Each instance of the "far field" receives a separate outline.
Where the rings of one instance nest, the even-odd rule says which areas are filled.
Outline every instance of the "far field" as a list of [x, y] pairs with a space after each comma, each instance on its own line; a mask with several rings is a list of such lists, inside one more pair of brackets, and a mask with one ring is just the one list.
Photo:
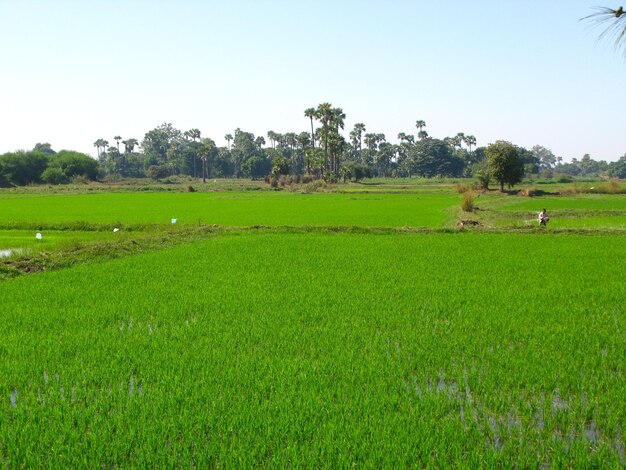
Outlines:
[[[257, 192], [26, 194], [0, 193], [0, 248], [23, 248], [23, 252], [0, 261], [24, 270], [24, 275], [0, 281], [0, 467], [346, 467], [625, 467], [626, 404], [626, 246], [621, 221], [626, 215], [626, 195], [592, 195], [525, 197], [490, 193], [474, 198], [479, 211], [463, 214], [453, 185], [384, 192], [381, 184], [377, 194]], [[554, 216], [547, 229], [538, 229], [534, 217], [543, 206]], [[477, 229], [455, 229], [458, 219], [480, 220]], [[585, 220], [598, 222], [581, 229], [566, 224]], [[35, 260], [48, 273], [28, 274]]]

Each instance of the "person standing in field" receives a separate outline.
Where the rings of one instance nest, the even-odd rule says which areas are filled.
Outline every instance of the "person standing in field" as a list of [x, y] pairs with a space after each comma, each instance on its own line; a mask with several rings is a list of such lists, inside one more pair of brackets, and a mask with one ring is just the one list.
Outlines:
[[545, 207], [539, 214], [538, 217], [539, 225], [542, 226], [546, 226], [548, 221], [550, 220], [550, 218], [547, 214]]

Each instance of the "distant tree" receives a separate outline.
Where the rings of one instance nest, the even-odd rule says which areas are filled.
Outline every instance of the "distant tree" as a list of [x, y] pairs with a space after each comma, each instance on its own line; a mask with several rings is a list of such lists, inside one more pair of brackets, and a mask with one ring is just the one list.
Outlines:
[[367, 127], [362, 123], [356, 123], [353, 128], [350, 135], [354, 149], [358, 149], [358, 161], [362, 163], [362, 139]]
[[125, 153], [131, 153], [134, 151], [134, 147], [138, 145], [138, 140], [134, 138], [130, 138], [121, 142], [125, 145]]
[[269, 173], [270, 169], [268, 160], [263, 158], [259, 156], [253, 156], [246, 160], [242, 165], [242, 172], [246, 177], [254, 179], [263, 177]]
[[307, 108], [304, 112], [305, 117], [307, 117], [310, 119], [311, 129], [312, 145], [314, 149], [315, 146], [315, 138], [313, 120], [316, 116], [316, 109], [314, 108]]
[[277, 175], [285, 175], [289, 174], [289, 162], [285, 157], [279, 156], [273, 159], [272, 164], [272, 174]]
[[91, 180], [95, 180], [97, 178], [99, 169], [99, 162], [88, 155], [78, 152], [66, 150], [62, 150], [50, 158], [50, 166], [59, 168], [68, 178], [75, 176], [82, 175]]
[[531, 150], [532, 154], [539, 160], [539, 164], [541, 168], [545, 169], [549, 169], [553, 168], [556, 163], [556, 156], [548, 149], [544, 147], [539, 145], [534, 145]]
[[224, 137], [227, 142], [229, 151], [231, 150], [231, 148], [230, 144], [233, 139], [233, 138], [232, 134], [229, 133], [224, 136]]
[[418, 129], [418, 138], [421, 139], [425, 138], [429, 135], [424, 131], [423, 132], [423, 128], [426, 127], [426, 122], [423, 120], [417, 120], [415, 124], [417, 129]]
[[201, 144], [198, 150], [198, 154], [202, 162], [202, 174], [203, 182], [206, 182], [206, 178], [209, 176], [208, 172], [210, 167], [209, 166], [209, 161], [214, 151], [215, 147], [215, 143], [212, 139], [205, 138], [201, 140]]
[[504, 191], [504, 184], [508, 184], [510, 188], [521, 181], [524, 173], [524, 167], [522, 162], [518, 156], [518, 152], [515, 146], [508, 141], [499, 140], [492, 144], [489, 144], [486, 149], [487, 163], [490, 176], [500, 184], [500, 190]]
[[609, 176], [616, 177], [622, 179], [626, 179], [626, 154], [616, 161], [609, 164], [608, 171]]
[[322, 128], [323, 132], [322, 136], [324, 140], [324, 171], [328, 170], [328, 156], [329, 124], [332, 117], [332, 104], [325, 102], [318, 105], [315, 115], [316, 119], [322, 124]]
[[122, 137], [118, 135], [114, 137], [114, 140], [116, 141], [117, 147], [118, 152], [119, 150], [119, 144], [122, 139]]
[[464, 163], [462, 159], [454, 155], [453, 148], [441, 139], [426, 138], [415, 143], [409, 150], [409, 156], [412, 173], [423, 177], [433, 177], [437, 176], [446, 177], [458, 177], [462, 175], [464, 167]]
[[47, 168], [49, 160], [49, 156], [41, 152], [35, 151], [17, 151], [0, 155], [0, 163], [2, 166], [5, 179], [9, 182], [21, 186], [33, 183], [40, 183], [43, 171]]
[[163, 123], [163, 124], [147, 132], [144, 136], [142, 143], [144, 153], [144, 157], [147, 165], [167, 165], [170, 169], [170, 173], [174, 174], [179, 171], [180, 161], [180, 152], [182, 148], [183, 133], [177, 129], [170, 123]]
[[51, 148], [51, 144], [47, 143], [38, 143], [34, 146], [33, 151], [39, 152], [50, 155], [54, 155], [56, 152]]
[[47, 167], [43, 172], [41, 176], [42, 182], [53, 185], [65, 184], [69, 181], [67, 175], [63, 171], [63, 170], [57, 167]]

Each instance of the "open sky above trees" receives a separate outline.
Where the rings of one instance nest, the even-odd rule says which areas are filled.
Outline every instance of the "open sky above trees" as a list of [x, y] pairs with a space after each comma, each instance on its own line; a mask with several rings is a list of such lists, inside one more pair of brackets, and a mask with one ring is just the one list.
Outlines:
[[609, 42], [596, 42], [600, 30], [579, 19], [593, 13], [595, 4], [616, 8], [619, 2], [581, 0], [477, 1], [341, 1], [297, 2], [285, 1], [208, 1], [154, 2], [145, 0], [96, 2], [54, 1], [0, 1], [0, 59], [4, 65], [0, 80], [0, 153], [31, 148], [38, 142], [50, 142], [55, 149], [71, 149], [97, 156], [93, 141], [103, 136], [141, 139], [145, 131], [168, 121], [181, 129], [198, 128], [219, 145], [226, 145], [223, 136], [240, 127], [262, 136], [270, 129], [280, 132], [309, 130], [302, 109], [323, 102], [332, 102], [345, 110], [345, 135], [358, 122], [394, 138], [400, 132], [415, 133], [415, 119], [426, 119], [430, 135], [445, 136], [462, 132], [475, 135], [480, 146], [502, 139], [530, 148], [539, 143], [567, 161], [588, 154], [597, 160], [615, 161], [625, 153], [624, 126], [626, 60]]

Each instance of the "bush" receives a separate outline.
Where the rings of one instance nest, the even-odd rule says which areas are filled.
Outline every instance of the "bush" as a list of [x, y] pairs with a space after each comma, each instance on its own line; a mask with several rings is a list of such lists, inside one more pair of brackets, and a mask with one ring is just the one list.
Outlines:
[[88, 184], [90, 180], [90, 178], [86, 175], [82, 174], [78, 174], [73, 176], [70, 178], [71, 183], [76, 184]]
[[41, 175], [41, 180], [45, 183], [55, 185], [61, 184], [65, 184], [68, 182], [68, 178], [66, 174], [60, 168], [54, 167], [48, 167]]
[[455, 192], [461, 194], [467, 193], [471, 188], [466, 184], [461, 183], [457, 183], [455, 186]]
[[464, 194], [464, 198], [461, 207], [464, 212], [472, 212], [476, 209], [475, 208], [473, 200], [473, 196], [472, 192], [468, 190]]
[[152, 179], [157, 180], [166, 177], [169, 173], [169, 168], [165, 165], [150, 165], [146, 170], [146, 176]]

